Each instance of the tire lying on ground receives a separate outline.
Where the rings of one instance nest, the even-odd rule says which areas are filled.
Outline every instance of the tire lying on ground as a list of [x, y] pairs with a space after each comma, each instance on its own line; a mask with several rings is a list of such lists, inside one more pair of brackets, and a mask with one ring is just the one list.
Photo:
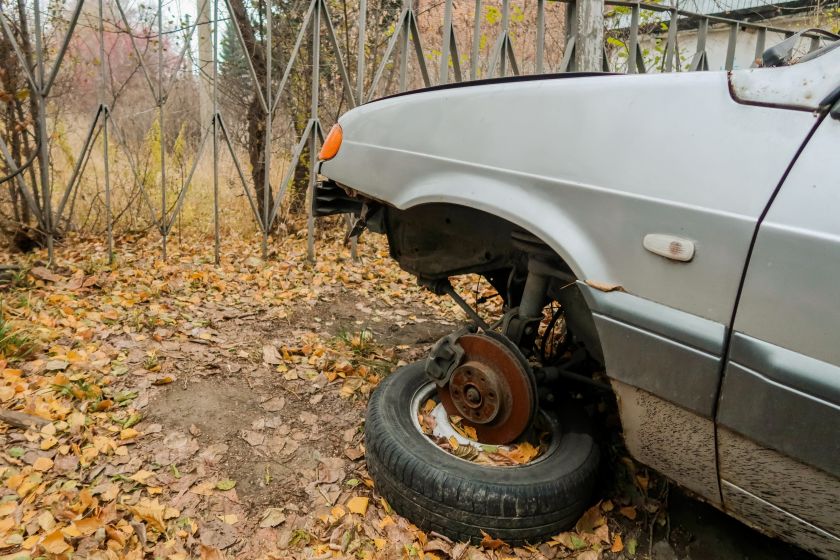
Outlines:
[[514, 545], [537, 541], [541, 538], [556, 534], [572, 526], [588, 505], [595, 481], [599, 455], [585, 412], [572, 404], [562, 406], [555, 417], [548, 417], [557, 430], [551, 444], [544, 454], [528, 464], [513, 467], [481, 465], [453, 456], [437, 446], [420, 431], [414, 402], [431, 389], [422, 361], [402, 368], [384, 380], [374, 393], [368, 405], [365, 429], [366, 461], [376, 488], [395, 511], [426, 531], [435, 531], [457, 541], [481, 541], [483, 532]]

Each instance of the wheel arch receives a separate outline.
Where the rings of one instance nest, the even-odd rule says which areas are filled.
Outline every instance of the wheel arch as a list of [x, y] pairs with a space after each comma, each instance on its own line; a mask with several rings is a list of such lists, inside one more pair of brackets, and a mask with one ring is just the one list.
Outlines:
[[402, 211], [410, 211], [431, 204], [475, 210], [490, 218], [503, 220], [535, 236], [547, 246], [566, 264], [577, 279], [583, 281], [594, 279], [607, 280], [609, 267], [602, 252], [596, 244], [578, 224], [571, 208], [565, 206], [555, 198], [547, 197], [544, 192], [528, 189], [526, 185], [509, 183], [494, 176], [480, 176], [458, 173], [442, 173], [430, 175], [426, 174], [413, 183], [405, 185], [395, 193], [389, 204]]
[[[539, 220], [532, 220], [534, 214], [519, 213], [516, 209], [460, 197], [420, 196], [407, 200], [403, 208], [387, 206], [384, 229], [388, 235], [391, 254], [403, 268], [422, 279], [434, 280], [467, 273], [483, 273], [502, 294], [491, 274], [503, 268], [518, 266], [520, 270], [527, 270], [528, 264], [522, 257], [530, 253], [514, 240], [514, 233], [533, 238], [537, 256], [555, 265], [561, 275], [556, 278], [548, 294], [566, 309], [567, 324], [596, 360], [603, 363], [603, 352], [590, 305], [577, 284], [585, 277], [580, 259], [574, 259], [567, 243], [560, 243], [555, 235], [547, 233], [553, 226], [555, 233], [562, 217], [551, 223], [551, 214], [542, 213]], [[593, 248], [578, 231], [565, 237], [576, 238], [571, 245], [580, 251]]]

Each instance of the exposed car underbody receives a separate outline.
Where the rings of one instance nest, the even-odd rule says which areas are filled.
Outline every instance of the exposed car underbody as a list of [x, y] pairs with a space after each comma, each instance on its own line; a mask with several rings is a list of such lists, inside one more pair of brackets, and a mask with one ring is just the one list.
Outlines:
[[[544, 352], [541, 360], [535, 360], [540, 326], [545, 320], [543, 309], [549, 302], [556, 302], [561, 310], [569, 345], [574, 343], [603, 365], [603, 357], [594, 322], [570, 268], [553, 250], [536, 237], [502, 218], [473, 208], [441, 203], [433, 203], [402, 210], [362, 197], [333, 181], [319, 184], [316, 200], [319, 215], [328, 215], [336, 210], [355, 210], [360, 217], [352, 234], [357, 235], [364, 229], [387, 234], [391, 256], [407, 271], [417, 276], [418, 282], [437, 294], [451, 296], [483, 332], [460, 330], [438, 342], [431, 352], [425, 372], [441, 387], [440, 393], [448, 411], [463, 417], [475, 427], [483, 442], [494, 444], [511, 442], [527, 430], [535, 416], [538, 399], [537, 382], [551, 382], [561, 370], [568, 376], [576, 375], [568, 367], [581, 361], [582, 354], [571, 354], [564, 360], [549, 361]], [[505, 316], [490, 326], [470, 308], [452, 288], [448, 278], [469, 273], [481, 274], [504, 300]], [[497, 399], [501, 387], [511, 390], [514, 398]], [[482, 381], [473, 383], [463, 380], [466, 374]]]

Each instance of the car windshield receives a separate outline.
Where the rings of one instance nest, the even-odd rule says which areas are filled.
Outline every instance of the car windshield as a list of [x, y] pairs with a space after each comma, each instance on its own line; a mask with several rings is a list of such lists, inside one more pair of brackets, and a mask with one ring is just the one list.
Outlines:
[[840, 46], [840, 36], [824, 30], [814, 28], [801, 31], [768, 49], [762, 55], [762, 66], [767, 67], [788, 66], [814, 59]]

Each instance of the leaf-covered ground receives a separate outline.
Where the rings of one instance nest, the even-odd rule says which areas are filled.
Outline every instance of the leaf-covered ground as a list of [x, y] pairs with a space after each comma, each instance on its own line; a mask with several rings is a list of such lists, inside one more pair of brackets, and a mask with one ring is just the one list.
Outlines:
[[437, 338], [452, 331], [463, 316], [449, 303], [423, 291], [388, 258], [386, 246], [373, 238], [360, 246], [362, 261], [355, 264], [339, 242], [322, 242], [317, 265], [306, 264], [303, 241], [290, 237], [276, 245], [269, 261], [260, 260], [255, 239], [225, 242], [222, 266], [212, 265], [209, 243], [200, 240], [172, 248], [168, 261], [162, 262], [154, 239], [120, 240], [117, 263], [107, 266], [101, 244], [80, 239], [64, 240], [54, 269], [42, 267], [43, 253], [28, 257], [6, 255], [4, 261], [21, 263], [22, 271], [7, 273], [2, 299], [0, 407], [29, 428], [0, 424], [0, 558], [362, 558], [488, 559], [515, 558], [645, 558], [653, 548], [646, 535], [669, 529], [663, 505], [669, 488], [616, 450], [608, 485], [574, 529], [535, 546], [512, 549], [489, 535], [481, 547], [451, 542], [441, 535], [425, 534], [390, 510], [371, 482], [364, 463], [363, 421], [366, 399], [378, 382], [400, 365], [419, 358]]

